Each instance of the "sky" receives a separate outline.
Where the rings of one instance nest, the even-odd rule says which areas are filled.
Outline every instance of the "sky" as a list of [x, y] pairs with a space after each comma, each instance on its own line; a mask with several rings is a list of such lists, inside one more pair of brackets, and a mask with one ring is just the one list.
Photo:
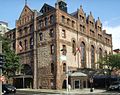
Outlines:
[[[91, 11], [94, 18], [95, 18], [96, 21], [98, 18], [99, 17], [102, 23], [103, 29], [105, 29], [106, 30], [108, 34], [112, 34], [113, 42], [113, 49], [120, 49], [120, 17], [120, 0], [65, 0], [68, 6], [68, 12], [71, 13], [75, 11], [79, 8], [81, 4], [86, 15], [89, 15]], [[0, 21], [4, 21], [8, 22], [8, 24], [11, 29], [15, 27], [15, 22], [19, 17], [25, 4], [25, 0], [0, 0]], [[49, 4], [53, 6], [56, 4], [54, 3], [58, 0], [27, 0], [27, 5], [32, 9], [38, 10], [39, 11], [43, 5], [45, 3]]]

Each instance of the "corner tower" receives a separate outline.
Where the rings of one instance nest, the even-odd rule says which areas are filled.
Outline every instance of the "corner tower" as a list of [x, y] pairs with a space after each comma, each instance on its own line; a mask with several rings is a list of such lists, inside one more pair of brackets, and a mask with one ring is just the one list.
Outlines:
[[67, 5], [65, 1], [66, 0], [57, 0], [58, 8], [64, 11], [65, 12], [67, 12]]

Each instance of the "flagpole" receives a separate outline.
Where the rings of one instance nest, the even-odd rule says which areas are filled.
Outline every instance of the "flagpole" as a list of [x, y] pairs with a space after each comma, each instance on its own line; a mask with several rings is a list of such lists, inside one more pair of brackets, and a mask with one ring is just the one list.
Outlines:
[[79, 51], [77, 55], [78, 55], [78, 69], [79, 67]]

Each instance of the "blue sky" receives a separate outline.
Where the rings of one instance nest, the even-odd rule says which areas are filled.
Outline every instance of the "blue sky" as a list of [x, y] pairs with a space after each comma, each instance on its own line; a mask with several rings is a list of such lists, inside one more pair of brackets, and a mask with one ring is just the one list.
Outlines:
[[[71, 13], [75, 11], [82, 5], [84, 12], [85, 12], [87, 16], [90, 12], [91, 11], [95, 19], [97, 19], [99, 17], [101, 21], [103, 24], [103, 29], [106, 29], [108, 33], [113, 35], [113, 49], [120, 48], [119, 44], [120, 36], [120, 10], [120, 0], [64, 0], [67, 2], [68, 6], [68, 12]], [[10, 28], [14, 28], [15, 26], [15, 22], [19, 17], [25, 4], [25, 0], [0, 0], [0, 20], [8, 22]], [[39, 11], [40, 9], [43, 5], [45, 3], [49, 4], [53, 6], [56, 4], [54, 3], [58, 0], [27, 0], [28, 4], [28, 5], [31, 9], [35, 9]]]

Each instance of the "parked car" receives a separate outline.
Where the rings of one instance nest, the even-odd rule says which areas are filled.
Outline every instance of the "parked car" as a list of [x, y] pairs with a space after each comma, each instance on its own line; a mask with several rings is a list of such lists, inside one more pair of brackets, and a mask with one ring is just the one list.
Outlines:
[[120, 90], [120, 82], [119, 81], [115, 81], [117, 82], [113, 82], [109, 87], [108, 90]]
[[10, 84], [2, 84], [2, 92], [3, 94], [10, 93], [16, 93], [16, 87], [15, 87]]

